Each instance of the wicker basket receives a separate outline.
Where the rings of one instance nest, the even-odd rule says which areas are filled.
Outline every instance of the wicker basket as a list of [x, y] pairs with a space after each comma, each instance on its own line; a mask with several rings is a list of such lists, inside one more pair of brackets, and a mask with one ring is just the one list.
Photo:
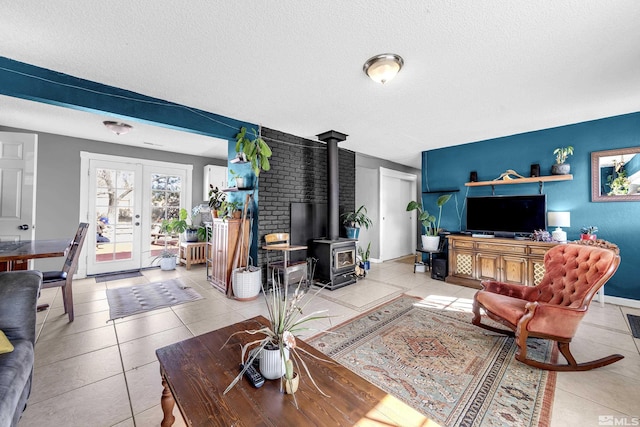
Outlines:
[[257, 298], [260, 292], [261, 286], [261, 268], [250, 266], [247, 270], [245, 267], [239, 268], [234, 270], [232, 276], [232, 287], [234, 295], [237, 300], [246, 301], [252, 300]]

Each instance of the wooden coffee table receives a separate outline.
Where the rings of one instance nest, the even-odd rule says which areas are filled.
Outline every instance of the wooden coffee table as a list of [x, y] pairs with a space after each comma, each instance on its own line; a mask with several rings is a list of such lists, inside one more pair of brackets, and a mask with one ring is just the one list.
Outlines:
[[[315, 381], [329, 397], [325, 397], [318, 393], [306, 374], [302, 374], [299, 388], [296, 393], [299, 409], [294, 406], [293, 397], [280, 392], [280, 380], [267, 381], [263, 387], [256, 389], [244, 378], [226, 395], [221, 394], [239, 372], [241, 344], [253, 340], [255, 336], [240, 334], [232, 338], [223, 349], [223, 345], [232, 333], [269, 324], [263, 316], [258, 317], [158, 349], [156, 353], [159, 361], [163, 387], [161, 402], [164, 416], [161, 426], [172, 426], [175, 419], [172, 413], [175, 402], [188, 426], [303, 426], [312, 425], [359, 426], [376, 425], [425, 426], [428, 419], [401, 401], [383, 391], [337, 363], [319, 362], [307, 356], [306, 361]], [[298, 339], [298, 346], [323, 359], [328, 357]]]

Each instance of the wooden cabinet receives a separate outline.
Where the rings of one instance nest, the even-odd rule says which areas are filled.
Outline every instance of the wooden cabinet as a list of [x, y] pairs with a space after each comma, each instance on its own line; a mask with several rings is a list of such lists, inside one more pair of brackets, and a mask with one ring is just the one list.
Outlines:
[[[215, 218], [211, 226], [210, 241], [208, 242], [209, 248], [206, 261], [207, 279], [217, 288], [229, 296], [231, 295], [231, 275], [234, 267], [242, 267], [246, 265], [246, 257], [249, 241], [249, 221], [245, 220], [244, 222], [240, 219], [228, 219], [224, 220]], [[243, 236], [243, 248], [238, 243], [242, 234]], [[240, 251], [244, 254], [240, 257]], [[244, 227], [244, 233], [241, 232]]]
[[466, 235], [449, 235], [449, 274], [446, 278], [446, 282], [479, 288], [479, 282], [483, 280], [496, 280], [504, 282], [523, 284], [531, 286], [538, 284], [544, 275], [544, 253], [557, 243], [539, 242], [501, 238], [476, 238]]

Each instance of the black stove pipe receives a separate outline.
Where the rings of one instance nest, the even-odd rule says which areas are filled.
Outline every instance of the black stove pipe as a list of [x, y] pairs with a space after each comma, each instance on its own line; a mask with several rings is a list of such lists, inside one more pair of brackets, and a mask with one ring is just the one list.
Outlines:
[[338, 156], [338, 143], [347, 139], [347, 135], [336, 131], [331, 130], [317, 135], [318, 139], [326, 143], [327, 147], [327, 168], [328, 190], [327, 216], [328, 218], [328, 240], [337, 240], [339, 237], [339, 179]]

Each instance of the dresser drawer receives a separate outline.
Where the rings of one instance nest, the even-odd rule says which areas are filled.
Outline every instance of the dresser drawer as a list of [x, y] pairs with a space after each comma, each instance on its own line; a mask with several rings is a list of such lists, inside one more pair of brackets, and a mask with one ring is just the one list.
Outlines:
[[479, 251], [496, 251], [501, 253], [514, 254], [526, 254], [526, 246], [515, 246], [499, 244], [486, 243], [478, 242], [476, 248]]
[[453, 240], [452, 245], [455, 248], [467, 248], [472, 249], [474, 245], [474, 243], [473, 241], [469, 241]]
[[536, 247], [530, 247], [530, 254], [533, 255], [544, 255], [549, 249], [550, 248]]

